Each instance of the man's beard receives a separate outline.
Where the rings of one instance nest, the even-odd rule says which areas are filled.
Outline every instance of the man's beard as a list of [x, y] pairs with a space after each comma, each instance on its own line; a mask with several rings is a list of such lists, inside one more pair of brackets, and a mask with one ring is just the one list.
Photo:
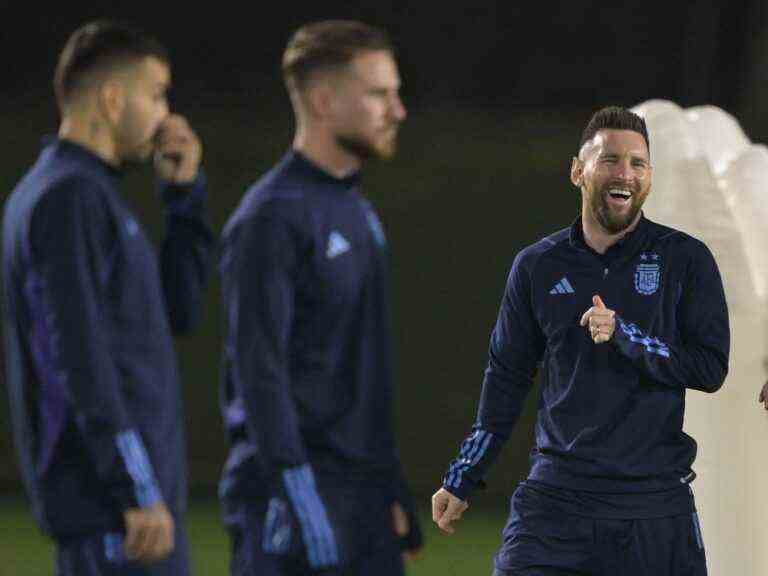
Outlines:
[[122, 169], [125, 171], [132, 171], [146, 165], [154, 156], [154, 148], [147, 154], [142, 150], [135, 150], [125, 156], [122, 160]]
[[157, 149], [157, 145], [158, 133], [156, 132], [151, 138], [141, 143], [128, 146], [124, 143], [122, 144], [123, 150], [120, 160], [122, 170], [133, 170], [148, 163], [152, 160]]
[[629, 226], [633, 224], [644, 203], [645, 195], [641, 196], [640, 187], [636, 185], [631, 187], [632, 195], [630, 199], [631, 204], [629, 210], [623, 214], [617, 214], [613, 212], [608, 204], [609, 189], [621, 187], [614, 184], [606, 185], [602, 190], [593, 193], [590, 202], [592, 211], [595, 218], [605, 231], [612, 235], [618, 234], [626, 230]]
[[122, 169], [134, 169], [145, 164], [149, 161], [152, 160], [159, 141], [160, 133], [159, 126], [156, 126], [148, 138], [146, 134], [136, 133], [135, 126], [138, 124], [136, 116], [127, 109], [121, 119], [116, 133], [118, 148], [122, 151], [120, 160]]
[[337, 134], [335, 138], [338, 145], [347, 152], [355, 156], [363, 162], [373, 159], [388, 159], [394, 156], [396, 148], [395, 135], [392, 136], [392, 141], [390, 145], [385, 147], [377, 147], [369, 141], [359, 136]]

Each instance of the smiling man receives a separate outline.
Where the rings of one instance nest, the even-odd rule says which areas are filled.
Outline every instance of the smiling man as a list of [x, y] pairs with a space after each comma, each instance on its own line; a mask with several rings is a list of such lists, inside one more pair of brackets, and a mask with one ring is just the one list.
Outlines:
[[296, 133], [291, 151], [248, 191], [223, 232], [222, 280], [227, 322], [223, 392], [225, 421], [232, 446], [220, 487], [234, 548], [232, 574], [240, 576], [283, 576], [315, 573], [375, 576], [403, 575], [402, 552], [420, 547], [419, 529], [400, 468], [394, 428], [388, 244], [375, 210], [361, 192], [360, 171], [367, 160], [394, 156], [398, 129], [407, 114], [399, 96], [400, 78], [390, 41], [383, 31], [354, 21], [325, 21], [301, 27], [291, 38], [283, 56], [283, 72], [296, 117]]
[[578, 157], [572, 160], [571, 181], [582, 193], [582, 214], [571, 226], [522, 250], [514, 261], [490, 345], [490, 353], [475, 426], [433, 498], [433, 519], [441, 529], [451, 534], [473, 491], [483, 485], [483, 477], [515, 425], [537, 369], [542, 380], [531, 471], [512, 496], [511, 513], [495, 563], [496, 575], [706, 575], [705, 555], [691, 488], [696, 442], [682, 431], [686, 389], [716, 392], [727, 374], [730, 336], [727, 307], [717, 264], [704, 244], [690, 236], [646, 219], [640, 210], [652, 187], [648, 136], [644, 121], [626, 109], [611, 107], [596, 112], [584, 131]]

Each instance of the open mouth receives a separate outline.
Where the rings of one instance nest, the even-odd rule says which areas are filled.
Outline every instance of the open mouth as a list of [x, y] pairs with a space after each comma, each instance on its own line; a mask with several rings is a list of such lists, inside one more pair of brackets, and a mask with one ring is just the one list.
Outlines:
[[609, 190], [608, 195], [615, 203], [624, 204], [631, 202], [632, 195], [631, 191], [625, 189], [613, 188]]

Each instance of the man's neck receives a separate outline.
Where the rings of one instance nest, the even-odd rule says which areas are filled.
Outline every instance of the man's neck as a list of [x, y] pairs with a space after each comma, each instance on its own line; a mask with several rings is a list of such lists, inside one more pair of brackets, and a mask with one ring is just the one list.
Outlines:
[[605, 230], [601, 224], [593, 217], [588, 207], [583, 207], [582, 214], [582, 228], [584, 240], [587, 245], [599, 254], [605, 254], [610, 247], [614, 245], [636, 228], [643, 214], [639, 212], [635, 219], [627, 228], [616, 234], [612, 234]]
[[293, 144], [293, 149], [299, 152], [306, 157], [313, 163], [336, 178], [344, 178], [357, 171], [361, 168], [362, 162], [359, 157], [341, 148], [331, 134], [324, 131], [303, 129], [297, 131]]
[[62, 120], [58, 134], [60, 139], [74, 143], [90, 151], [115, 167], [119, 167], [120, 163], [115, 143], [108, 131], [107, 127], [96, 120], [82, 117], [66, 116]]

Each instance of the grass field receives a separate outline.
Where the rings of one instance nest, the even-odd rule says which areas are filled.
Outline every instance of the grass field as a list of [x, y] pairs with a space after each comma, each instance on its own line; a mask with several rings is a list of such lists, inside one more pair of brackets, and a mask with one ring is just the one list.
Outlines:
[[[482, 576], [491, 574], [491, 557], [499, 543], [500, 535], [506, 516], [506, 508], [501, 502], [498, 510], [471, 509], [466, 514], [453, 537], [442, 536], [430, 520], [427, 509], [423, 510], [422, 519], [427, 541], [422, 556], [408, 567], [408, 576]], [[49, 576], [53, 574], [52, 545], [39, 532], [33, 523], [25, 504], [21, 499], [0, 499], [0, 576]], [[196, 501], [191, 504], [187, 520], [195, 576], [228, 575], [229, 544], [218, 518], [218, 506], [216, 502]]]

